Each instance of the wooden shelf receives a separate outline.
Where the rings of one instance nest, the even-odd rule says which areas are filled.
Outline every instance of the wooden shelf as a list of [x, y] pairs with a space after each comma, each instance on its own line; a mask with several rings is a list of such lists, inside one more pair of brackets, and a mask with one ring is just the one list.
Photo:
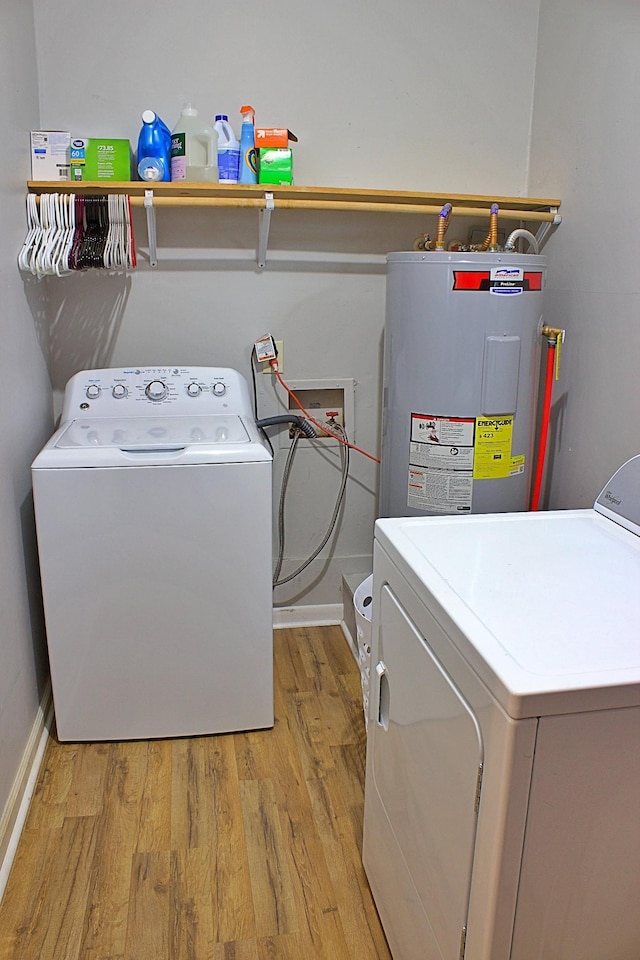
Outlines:
[[216, 207], [256, 209], [259, 214], [259, 233], [257, 259], [260, 269], [265, 266], [271, 214], [275, 210], [295, 210], [346, 211], [360, 213], [438, 215], [446, 203], [452, 204], [452, 217], [488, 217], [493, 203], [499, 204], [499, 218], [538, 224], [537, 238], [540, 246], [552, 227], [560, 223], [560, 199], [371, 190], [363, 189], [294, 186], [221, 184], [217, 183], [114, 181], [75, 182], [27, 181], [28, 191], [33, 194], [56, 193], [87, 195], [125, 194], [130, 197], [132, 206], [145, 206], [150, 238], [150, 258], [153, 266], [156, 262], [154, 241], [152, 250], [151, 235], [155, 236], [154, 212], [156, 208]]
[[307, 187], [297, 186], [209, 184], [205, 183], [145, 183], [136, 181], [58, 182], [28, 181], [28, 188], [31, 193], [128, 194], [135, 205], [143, 204], [146, 191], [152, 190], [154, 206], [216, 206], [265, 208], [265, 194], [273, 195], [273, 209], [292, 209], [341, 210], [422, 214], [438, 214], [447, 201], [453, 205], [452, 215], [480, 216], [488, 214], [492, 203], [498, 203], [501, 218], [545, 222], [554, 222], [561, 200], [546, 198], [532, 198], [372, 190], [356, 190], [348, 188]]

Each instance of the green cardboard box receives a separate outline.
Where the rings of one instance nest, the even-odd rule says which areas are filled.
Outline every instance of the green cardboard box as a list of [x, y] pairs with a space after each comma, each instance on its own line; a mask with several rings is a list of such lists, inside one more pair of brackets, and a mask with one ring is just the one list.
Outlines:
[[129, 181], [131, 177], [131, 154], [129, 141], [120, 139], [84, 138], [74, 138], [71, 142], [70, 153], [71, 181], [98, 181], [102, 180]]
[[259, 167], [258, 182], [275, 185], [291, 185], [293, 181], [293, 152], [291, 148], [259, 148]]

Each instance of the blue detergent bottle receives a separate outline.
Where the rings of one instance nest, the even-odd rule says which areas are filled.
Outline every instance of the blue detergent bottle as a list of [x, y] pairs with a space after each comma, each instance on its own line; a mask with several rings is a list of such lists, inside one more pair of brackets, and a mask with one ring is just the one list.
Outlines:
[[245, 105], [240, 108], [242, 119], [240, 146], [240, 161], [239, 184], [256, 184], [258, 179], [258, 156], [255, 144], [255, 112], [253, 106]]
[[145, 110], [142, 115], [142, 127], [138, 138], [137, 159], [137, 170], [141, 180], [146, 181], [171, 181], [170, 157], [171, 145], [171, 133], [159, 116], [153, 110]]

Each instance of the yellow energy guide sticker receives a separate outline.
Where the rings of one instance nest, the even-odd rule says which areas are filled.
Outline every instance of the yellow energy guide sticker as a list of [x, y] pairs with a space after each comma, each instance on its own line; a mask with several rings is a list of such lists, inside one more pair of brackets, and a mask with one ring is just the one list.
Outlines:
[[511, 454], [514, 416], [509, 416], [495, 418], [483, 417], [476, 418], [475, 442], [473, 479], [492, 479], [510, 476], [512, 472], [512, 458]]
[[526, 459], [524, 455], [519, 455], [512, 457], [511, 464], [510, 475], [514, 476], [520, 474], [524, 473]]

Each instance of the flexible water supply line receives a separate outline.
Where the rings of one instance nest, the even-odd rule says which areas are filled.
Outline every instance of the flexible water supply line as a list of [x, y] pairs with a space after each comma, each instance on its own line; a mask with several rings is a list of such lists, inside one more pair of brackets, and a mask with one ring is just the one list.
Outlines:
[[491, 207], [490, 216], [490, 240], [489, 249], [492, 253], [499, 249], [498, 244], [498, 219], [499, 207], [497, 203], [493, 203]]
[[494, 252], [498, 250], [498, 222], [499, 206], [496, 202], [491, 204], [490, 214], [489, 231], [485, 239], [479, 249], [483, 252], [488, 250]]
[[283, 578], [280, 575], [284, 553], [284, 494], [299, 434], [295, 437], [290, 449], [290, 453], [285, 466], [279, 512], [279, 529], [280, 547], [275, 571], [273, 577], [273, 586], [275, 587], [283, 585], [291, 581], [306, 569], [320, 553], [329, 540], [334, 529], [342, 506], [349, 472], [349, 451], [350, 445], [342, 427], [336, 423], [336, 430], [343, 435], [345, 442], [340, 445], [340, 453], [342, 464], [340, 488], [336, 500], [333, 513], [327, 530], [321, 542], [307, 558], [294, 572]]
[[257, 421], [256, 424], [258, 428], [262, 429], [268, 426], [279, 424], [292, 424], [298, 427], [307, 438], [312, 439], [317, 439], [317, 434], [315, 428], [304, 418], [298, 415], [290, 415], [280, 415], [268, 417]]
[[518, 228], [511, 232], [505, 243], [504, 250], [506, 252], [511, 252], [515, 251], [515, 247], [516, 241], [520, 238], [526, 239], [533, 250], [534, 254], [538, 254], [539, 250], [539, 245], [535, 236], [529, 231], [522, 228]]
[[446, 203], [443, 207], [438, 216], [437, 227], [437, 233], [435, 247], [436, 250], [444, 250], [444, 237], [448, 228], [452, 211], [452, 206], [450, 203]]

